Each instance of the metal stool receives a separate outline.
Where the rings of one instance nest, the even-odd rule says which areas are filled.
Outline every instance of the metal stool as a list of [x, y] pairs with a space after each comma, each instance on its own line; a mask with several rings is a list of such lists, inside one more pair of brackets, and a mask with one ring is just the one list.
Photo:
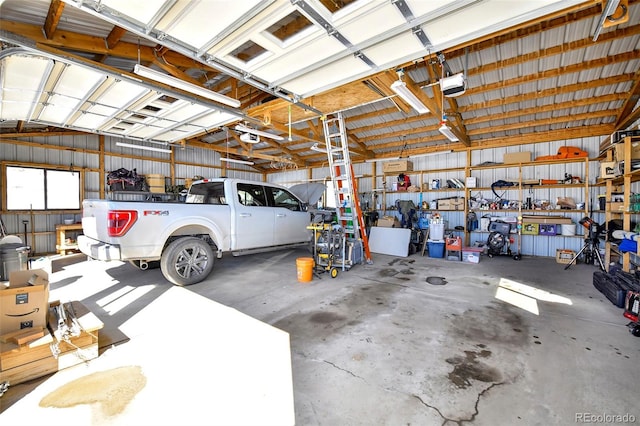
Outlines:
[[455, 260], [462, 261], [463, 257], [462, 250], [462, 237], [447, 237], [446, 240], [446, 245], [445, 258], [448, 260], [454, 260], [449, 258], [455, 256]]

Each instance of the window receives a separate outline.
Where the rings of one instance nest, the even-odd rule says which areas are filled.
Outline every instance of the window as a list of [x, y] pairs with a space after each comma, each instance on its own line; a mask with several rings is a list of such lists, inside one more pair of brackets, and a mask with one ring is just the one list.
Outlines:
[[267, 206], [267, 202], [263, 186], [259, 185], [247, 184], [239, 183], [237, 187], [239, 200], [240, 204], [247, 206]]
[[272, 187], [268, 189], [271, 191], [275, 207], [279, 207], [286, 208], [293, 211], [301, 211], [302, 207], [300, 201], [293, 195], [289, 192], [283, 189], [279, 188]]
[[80, 176], [79, 172], [24, 167], [6, 166], [7, 198], [6, 202], [7, 210], [53, 210], [57, 209], [74, 210], [80, 209]]
[[224, 182], [207, 182], [195, 185], [190, 188], [189, 193], [185, 201], [186, 203], [203, 204], [226, 204], [224, 189]]
[[268, 28], [267, 31], [282, 42], [285, 42], [300, 34], [305, 30], [313, 27], [313, 24], [303, 15], [297, 10], [296, 10]]

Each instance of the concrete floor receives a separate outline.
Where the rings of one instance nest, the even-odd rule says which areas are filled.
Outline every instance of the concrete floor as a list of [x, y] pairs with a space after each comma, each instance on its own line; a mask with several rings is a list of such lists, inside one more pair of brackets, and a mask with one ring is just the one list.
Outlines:
[[[584, 422], [610, 424], [616, 420], [639, 421], [640, 340], [629, 333], [622, 313], [591, 285], [595, 266], [578, 264], [567, 270], [553, 259], [525, 257], [519, 262], [507, 257], [483, 258], [478, 265], [417, 256], [402, 258], [373, 254], [373, 265], [358, 265], [332, 279], [324, 273], [309, 283], [298, 283], [296, 273], [296, 258], [309, 256], [305, 249], [218, 259], [212, 275], [205, 281], [185, 289], [235, 309], [290, 333], [296, 425], [448, 425], [468, 423], [476, 425], [564, 425]], [[99, 341], [102, 348], [125, 343], [129, 337], [118, 331], [118, 327], [169, 289], [158, 269], [142, 272], [125, 263], [79, 262], [51, 274], [51, 298], [80, 300], [106, 324]], [[110, 313], [98, 302], [125, 287], [150, 289]], [[0, 400], [3, 411], [47, 378], [11, 387]], [[525, 309], [495, 298], [497, 293], [510, 295], [527, 304]], [[512, 291], [518, 285], [504, 280], [512, 280], [525, 286]]]

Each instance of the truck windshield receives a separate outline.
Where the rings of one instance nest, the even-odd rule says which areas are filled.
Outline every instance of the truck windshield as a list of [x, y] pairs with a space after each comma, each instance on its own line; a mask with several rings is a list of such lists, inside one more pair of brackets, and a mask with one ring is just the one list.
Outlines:
[[202, 182], [204, 183], [193, 184], [190, 189], [185, 201], [186, 203], [203, 204], [227, 204], [225, 199], [224, 186], [223, 182]]

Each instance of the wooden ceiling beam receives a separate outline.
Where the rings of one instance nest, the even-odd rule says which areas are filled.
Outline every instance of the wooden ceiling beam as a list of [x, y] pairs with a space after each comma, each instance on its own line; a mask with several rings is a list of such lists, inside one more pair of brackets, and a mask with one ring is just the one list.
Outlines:
[[613, 130], [613, 125], [582, 126], [575, 128], [553, 130], [545, 132], [535, 132], [525, 133], [512, 137], [500, 137], [481, 139], [473, 141], [470, 148], [475, 149], [484, 149], [508, 146], [514, 146], [533, 143], [540, 143], [591, 137], [595, 135], [603, 135], [610, 134]]
[[[587, 106], [595, 104], [599, 104], [613, 102], [618, 102], [624, 100], [627, 94], [622, 93], [615, 93], [613, 94], [605, 95], [577, 101], [569, 101], [538, 106], [529, 108], [519, 109], [501, 113], [499, 118], [506, 119], [516, 118], [527, 115], [548, 113], [560, 110], [567, 109], [579, 106]], [[494, 120], [493, 116], [488, 113], [483, 115], [476, 115], [472, 118], [468, 118], [464, 121], [469, 125], [476, 125], [488, 122]], [[507, 106], [511, 103], [507, 97], [503, 105]], [[611, 115], [616, 111], [608, 109], [609, 115]], [[481, 109], [476, 110], [481, 112]]]
[[[604, 78], [584, 83], [577, 83], [557, 88], [546, 89], [539, 92], [520, 94], [506, 98], [496, 99], [491, 101], [487, 101], [460, 108], [460, 113], [469, 113], [477, 111], [501, 106], [512, 103], [524, 102], [539, 98], [551, 97], [564, 94], [572, 93], [578, 90], [584, 90], [596, 88], [602, 86], [613, 84], [625, 83], [629, 81], [633, 78], [633, 74], [622, 75]], [[591, 98], [583, 100], [588, 103]]]
[[[135, 61], [150, 62], [157, 58], [154, 47], [120, 41], [114, 48], [110, 49], [105, 45], [105, 38], [67, 31], [57, 30], [50, 40], [45, 38], [40, 27], [36, 25], [20, 23], [12, 21], [0, 20], [0, 27], [4, 30], [27, 38], [40, 45], [62, 50], [68, 50], [99, 55], [107, 55]], [[167, 62], [179, 68], [189, 68], [194, 66], [194, 59], [169, 50], [164, 55]], [[198, 66], [212, 73], [217, 73], [218, 71], [198, 62]]]
[[64, 10], [65, 3], [60, 0], [51, 0], [43, 28], [44, 35], [47, 39], [51, 39], [56, 31], [60, 19]]
[[123, 36], [128, 32], [124, 29], [118, 26], [114, 26], [110, 32], [105, 39], [105, 42], [108, 49], [114, 49], [121, 40]]
[[304, 168], [305, 164], [302, 160], [298, 162], [284, 157], [265, 154], [247, 150], [243, 148], [230, 148], [212, 145], [208, 143], [200, 141], [190, 141], [189, 146], [212, 150], [222, 154], [229, 154], [248, 157], [280, 162], [287, 162]]
[[640, 99], [640, 70], [637, 70], [634, 76], [632, 88], [628, 91], [626, 100], [622, 108], [619, 116], [615, 124], [615, 128], [618, 130], [624, 129], [631, 125], [640, 118], [640, 107], [634, 111], [634, 109]]

